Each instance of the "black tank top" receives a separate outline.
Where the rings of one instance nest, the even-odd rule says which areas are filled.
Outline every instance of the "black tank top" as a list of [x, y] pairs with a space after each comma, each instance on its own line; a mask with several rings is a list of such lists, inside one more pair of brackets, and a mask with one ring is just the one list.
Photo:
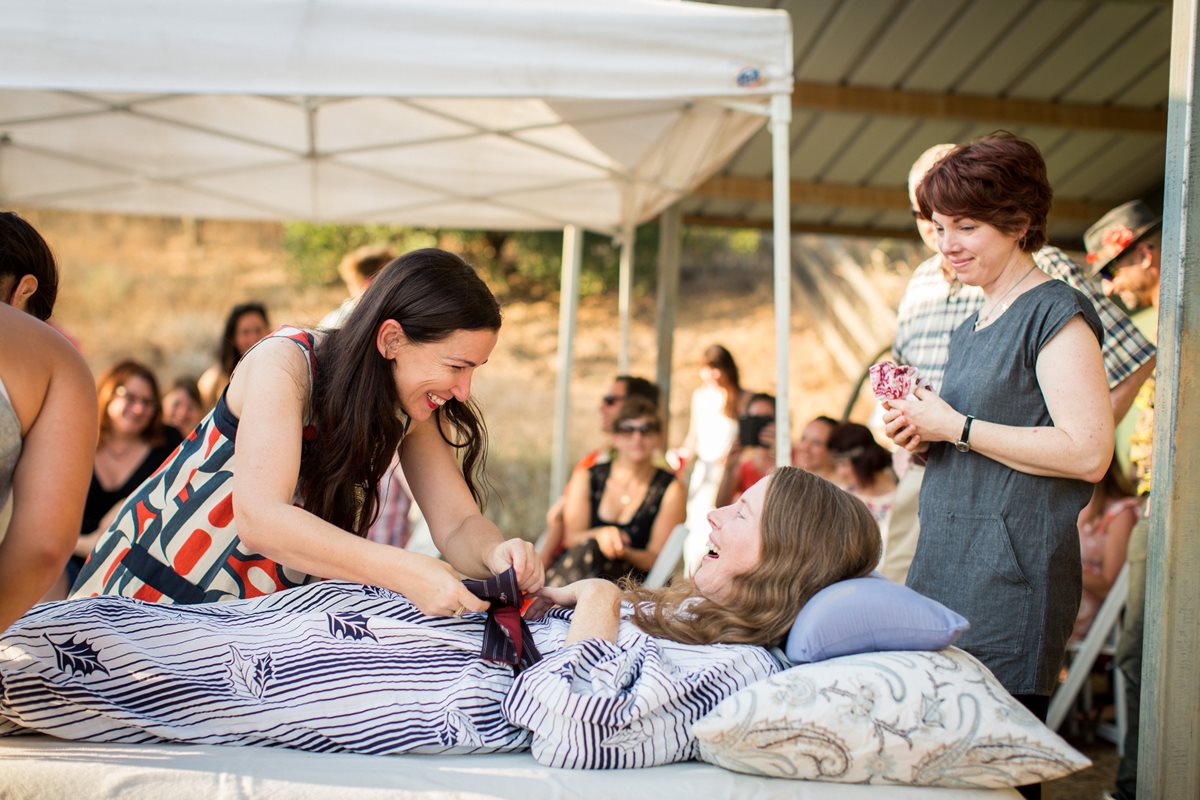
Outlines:
[[630, 538], [630, 546], [635, 549], [644, 549], [648, 544], [653, 525], [661, 506], [663, 495], [675, 477], [669, 471], [656, 468], [641, 504], [627, 523], [619, 523], [601, 518], [599, 514], [599, 507], [612, 466], [611, 462], [593, 465], [589, 470], [591, 497], [591, 528], [612, 525], [622, 530]]

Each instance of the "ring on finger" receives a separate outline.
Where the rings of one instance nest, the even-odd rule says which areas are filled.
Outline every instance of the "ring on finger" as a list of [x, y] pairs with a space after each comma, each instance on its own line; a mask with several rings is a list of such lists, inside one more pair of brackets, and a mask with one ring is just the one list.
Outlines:
[[465, 605], [460, 604], [456, 610], [452, 614], [455, 618], [460, 617], [465, 613], [466, 609]]

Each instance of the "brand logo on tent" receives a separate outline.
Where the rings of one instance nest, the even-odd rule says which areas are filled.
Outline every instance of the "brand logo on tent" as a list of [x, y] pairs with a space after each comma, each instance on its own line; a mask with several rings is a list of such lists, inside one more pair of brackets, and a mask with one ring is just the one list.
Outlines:
[[736, 79], [738, 87], [747, 88], [753, 88], [761, 86], [765, 83], [765, 78], [760, 70], [755, 67], [746, 66], [739, 71]]

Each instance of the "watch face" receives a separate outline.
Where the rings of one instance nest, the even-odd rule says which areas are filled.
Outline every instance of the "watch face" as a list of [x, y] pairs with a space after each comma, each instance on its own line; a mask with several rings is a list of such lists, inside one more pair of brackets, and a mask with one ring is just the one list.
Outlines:
[[959, 441], [954, 444], [956, 449], [961, 452], [967, 452], [971, 449], [967, 442]]

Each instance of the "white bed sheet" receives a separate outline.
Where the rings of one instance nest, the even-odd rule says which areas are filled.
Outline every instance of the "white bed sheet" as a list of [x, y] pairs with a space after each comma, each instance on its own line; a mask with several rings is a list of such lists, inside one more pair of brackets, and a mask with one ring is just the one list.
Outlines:
[[82, 798], [119, 798], [123, 800], [339, 800], [464, 800], [580, 798], [712, 798], [816, 800], [930, 800], [996, 800], [1020, 797], [1016, 790], [967, 790], [866, 786], [781, 780], [743, 775], [698, 762], [635, 770], [591, 771], [558, 770], [538, 765], [528, 753], [457, 756], [370, 756], [308, 753], [281, 749], [200, 745], [119, 745], [64, 741], [41, 735], [0, 738], [0, 796], [6, 800], [78, 800]]

